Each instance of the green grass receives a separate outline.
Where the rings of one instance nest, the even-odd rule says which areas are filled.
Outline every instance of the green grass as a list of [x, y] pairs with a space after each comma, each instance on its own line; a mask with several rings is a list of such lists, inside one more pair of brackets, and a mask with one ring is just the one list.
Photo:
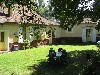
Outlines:
[[[0, 54], [0, 75], [80, 75], [78, 74], [83, 75], [81, 74], [83, 71], [84, 67], [84, 65], [85, 67], [88, 62], [86, 62], [85, 56], [85, 52], [88, 52], [92, 54], [93, 56], [91, 57], [96, 57], [94, 56], [98, 55], [98, 48], [94, 45], [84, 45], [81, 44], [77, 45], [59, 45], [45, 46], [41, 46], [37, 48], [34, 48], [25, 50], [21, 50], [8, 53], [4, 54]], [[58, 48], [62, 48], [66, 49], [67, 53], [68, 52], [70, 59], [70, 63], [67, 67], [57, 64], [49, 64], [47, 61], [47, 57], [46, 57], [48, 53], [49, 49], [50, 48], [52, 47], [57, 51]], [[96, 74], [99, 75], [100, 73], [96, 68]]]

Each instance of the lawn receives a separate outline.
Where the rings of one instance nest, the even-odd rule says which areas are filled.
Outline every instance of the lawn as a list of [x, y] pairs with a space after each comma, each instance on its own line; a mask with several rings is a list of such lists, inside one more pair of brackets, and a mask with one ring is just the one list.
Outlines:
[[[100, 75], [100, 67], [95, 67], [99, 65], [100, 66], [98, 63], [98, 62], [92, 62], [92, 65], [91, 62], [87, 61], [86, 57], [86, 53], [90, 53], [91, 55], [91, 59], [97, 58], [96, 59], [98, 60], [100, 56], [100, 53], [97, 47], [96, 46], [91, 44], [91, 45], [80, 44], [78, 45], [60, 45], [44, 46], [40, 46], [37, 48], [35, 48], [24, 50], [15, 51], [3, 54], [0, 54], [0, 75], [93, 75], [94, 72], [95, 74], [96, 75]], [[66, 66], [64, 66], [61, 64], [57, 64], [55, 63], [51, 64], [47, 62], [47, 57], [46, 57], [48, 53], [49, 49], [50, 48], [52, 47], [57, 51], [58, 48], [62, 48], [66, 49], [66, 50], [68, 53], [70, 59], [70, 63]], [[88, 70], [91, 69], [92, 68], [92, 70]], [[88, 72], [87, 74], [87, 71], [90, 71]], [[89, 72], [91, 73], [89, 74], [88, 74]], [[92, 72], [93, 69], [93, 74]], [[96, 63], [96, 65], [94, 64]]]

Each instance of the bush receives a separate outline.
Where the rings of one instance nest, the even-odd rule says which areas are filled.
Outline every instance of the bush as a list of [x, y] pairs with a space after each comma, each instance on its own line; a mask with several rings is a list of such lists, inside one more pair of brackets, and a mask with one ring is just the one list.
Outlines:
[[25, 40], [24, 41], [23, 49], [27, 49], [30, 48], [30, 40], [27, 39]]
[[100, 41], [97, 42], [97, 46], [100, 50]]

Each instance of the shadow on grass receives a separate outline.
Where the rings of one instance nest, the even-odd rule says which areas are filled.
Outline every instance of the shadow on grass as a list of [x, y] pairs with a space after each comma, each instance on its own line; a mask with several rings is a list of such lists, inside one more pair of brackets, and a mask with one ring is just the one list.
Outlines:
[[70, 62], [67, 66], [60, 63], [55, 63], [57, 62], [52, 63], [48, 63], [47, 60], [39, 60], [39, 64], [37, 65], [38, 64], [30, 66], [27, 68], [32, 72], [31, 75], [100, 75], [100, 51], [91, 50], [87, 50], [79, 51], [77, 50], [75, 51], [68, 52], [68, 55], [70, 59]]

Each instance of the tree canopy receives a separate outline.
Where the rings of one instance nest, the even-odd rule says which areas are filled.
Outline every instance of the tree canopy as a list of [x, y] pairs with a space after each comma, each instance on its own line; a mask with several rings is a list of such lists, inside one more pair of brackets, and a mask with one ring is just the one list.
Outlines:
[[97, 24], [96, 29], [99, 30], [100, 30], [100, 0], [95, 0], [95, 2], [93, 6], [92, 16], [90, 17], [94, 20], [92, 21], [97, 21]]
[[73, 25], [77, 25], [80, 24], [83, 20], [83, 19], [87, 17], [93, 19], [91, 20], [96, 22], [98, 19], [97, 27], [96, 27], [99, 31], [100, 29], [100, 21], [99, 23], [100, 15], [100, 0], [49, 0], [51, 4], [51, 8], [53, 11], [53, 17], [59, 21], [60, 21], [60, 27], [64, 29], [65, 29], [75, 26]]
[[4, 3], [7, 8], [12, 8], [14, 4], [16, 4], [26, 6], [29, 8], [33, 8], [32, 7], [36, 8], [37, 4], [36, 5], [36, 0], [1, 0], [0, 3]]
[[38, 2], [38, 4], [36, 12], [42, 16], [43, 17], [48, 18], [46, 19], [51, 19], [52, 18], [52, 14], [51, 16], [52, 11], [50, 10], [49, 9], [50, 2], [47, 6], [44, 1], [45, 0], [37, 0]]

